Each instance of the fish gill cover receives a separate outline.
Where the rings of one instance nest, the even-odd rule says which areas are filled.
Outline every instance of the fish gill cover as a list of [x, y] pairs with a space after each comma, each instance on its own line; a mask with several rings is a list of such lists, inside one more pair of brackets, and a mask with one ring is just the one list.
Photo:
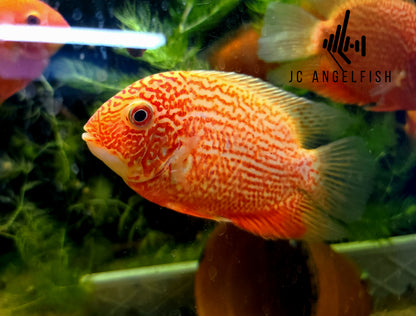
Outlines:
[[[133, 2], [117, 7], [116, 16], [125, 28], [148, 31], [162, 31], [168, 36], [167, 46], [158, 49], [145, 51], [141, 57], [132, 57], [126, 49], [106, 50], [101, 48], [65, 47], [52, 61], [52, 65], [45, 74], [49, 81], [35, 81], [24, 91], [8, 100], [0, 108], [1, 125], [0, 152], [0, 241], [2, 246], [0, 253], [0, 314], [7, 315], [81, 314], [88, 299], [88, 289], [78, 285], [79, 277], [85, 273], [194, 259], [199, 256], [207, 234], [207, 222], [164, 210], [146, 201], [129, 189], [117, 175], [91, 155], [80, 137], [82, 126], [96, 109], [109, 97], [130, 83], [149, 74], [164, 70], [206, 68], [207, 63], [199, 52], [226, 31], [263, 15], [266, 1], [250, 1], [247, 5], [234, 0], [215, 0], [211, 1], [191, 1]], [[370, 113], [356, 107], [341, 105], [302, 90], [289, 89], [297, 93], [345, 111], [353, 118], [353, 123], [343, 136], [358, 135], [364, 138], [378, 166], [374, 189], [363, 218], [350, 226], [352, 240], [381, 238], [414, 232], [416, 228], [416, 195], [413, 175], [416, 162], [416, 152], [402, 130], [395, 113]], [[83, 17], [79, 8], [86, 10], [84, 2], [75, 0], [61, 5], [58, 9], [71, 25], [84, 25], [96, 20], [95, 27], [107, 23], [103, 16], [117, 24], [105, 8], [104, 1], [94, 2], [93, 11]]]

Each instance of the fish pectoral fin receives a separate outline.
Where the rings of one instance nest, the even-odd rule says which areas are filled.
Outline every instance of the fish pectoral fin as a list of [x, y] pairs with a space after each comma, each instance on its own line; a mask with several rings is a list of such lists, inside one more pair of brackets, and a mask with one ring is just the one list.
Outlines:
[[321, 21], [300, 7], [294, 5], [275, 2], [273, 2], [268, 5], [265, 16], [264, 23], [262, 30], [262, 35], [258, 42], [259, 44], [258, 56], [266, 62], [281, 62], [309, 57], [316, 54], [318, 48], [316, 43], [313, 39], [313, 35], [317, 26]]
[[181, 144], [176, 151], [172, 156], [169, 161], [170, 166], [171, 170], [171, 180], [173, 184], [186, 184], [186, 177], [192, 168], [194, 161], [193, 157], [191, 153], [197, 145], [200, 139], [199, 135], [198, 136], [190, 137], [181, 140]]
[[[377, 83], [377, 85], [369, 91], [370, 98], [378, 98], [377, 103], [375, 106], [365, 108], [366, 110], [378, 112], [383, 111], [389, 111], [404, 110], [411, 109], [412, 105], [410, 103], [408, 108], [405, 108], [400, 102], [394, 103], [386, 101], [386, 97], [398, 91], [403, 91], [403, 85], [406, 81], [413, 82], [409, 77], [410, 73], [406, 72], [405, 70], [401, 70], [395, 69], [391, 74], [391, 80], [383, 82]], [[398, 89], [395, 91], [393, 90]]]
[[275, 210], [266, 211], [241, 214], [232, 217], [231, 220], [236, 226], [267, 239], [291, 239], [314, 240], [339, 240], [346, 236], [346, 231], [338, 221], [334, 221], [327, 213], [323, 211], [302, 191], [297, 191], [289, 195], [282, 204], [277, 205]]

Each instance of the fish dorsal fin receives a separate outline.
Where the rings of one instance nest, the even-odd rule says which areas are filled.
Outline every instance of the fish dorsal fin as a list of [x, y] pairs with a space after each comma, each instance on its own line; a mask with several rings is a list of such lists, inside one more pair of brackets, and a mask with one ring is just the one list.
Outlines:
[[282, 89], [256, 78], [246, 75], [229, 72], [213, 71], [197, 71], [194, 73], [199, 73], [235, 84], [242, 89], [251, 91], [257, 96], [279, 108], [279, 110], [288, 115], [295, 123], [297, 135], [301, 143], [304, 148], [312, 148], [331, 138], [335, 137], [342, 133], [350, 122], [349, 116], [344, 112], [321, 103], [317, 103], [290, 93]]

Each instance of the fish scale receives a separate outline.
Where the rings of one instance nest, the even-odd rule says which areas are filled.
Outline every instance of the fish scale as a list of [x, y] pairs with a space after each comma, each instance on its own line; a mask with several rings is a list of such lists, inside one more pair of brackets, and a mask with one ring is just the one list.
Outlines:
[[[122, 177], [131, 188], [147, 199], [162, 206], [187, 214], [205, 218], [230, 221], [247, 230], [266, 238], [332, 238], [338, 236], [342, 230], [330, 217], [334, 217], [340, 221], [355, 218], [366, 197], [363, 187], [364, 182], [368, 181], [368, 156], [360, 151], [362, 144], [356, 138], [343, 140], [315, 149], [304, 148], [307, 144], [328, 133], [328, 121], [341, 116], [339, 111], [299, 98], [254, 78], [230, 73], [195, 71], [178, 71], [152, 75], [132, 84], [101, 106], [84, 127], [83, 138], [92, 152]], [[341, 185], [333, 175], [338, 174], [346, 179], [353, 178], [353, 184], [348, 181]], [[141, 115], [141, 121], [137, 121], [132, 114], [143, 110], [147, 115]], [[345, 163], [339, 164], [338, 158], [340, 154], [348, 158]], [[340, 200], [346, 201], [344, 206], [334, 207]], [[329, 161], [328, 166], [322, 157]]]

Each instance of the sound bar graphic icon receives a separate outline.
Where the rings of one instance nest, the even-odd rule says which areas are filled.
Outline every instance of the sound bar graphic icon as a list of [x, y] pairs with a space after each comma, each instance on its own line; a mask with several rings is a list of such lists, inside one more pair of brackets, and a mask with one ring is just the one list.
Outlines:
[[360, 41], [356, 40], [352, 44], [350, 37], [346, 35], [347, 28], [350, 14], [350, 10], [346, 10], [346, 11], [342, 27], [338, 24], [335, 34], [331, 34], [328, 39], [324, 39], [323, 44], [323, 48], [326, 49], [337, 64], [343, 72], [343, 69], [340, 64], [336, 59], [333, 53], [338, 53], [343, 59], [347, 64], [351, 64], [351, 60], [343, 53], [347, 52], [349, 48], [354, 48], [355, 52], [360, 52], [360, 45], [361, 47], [361, 56], [366, 56], [366, 39], [365, 35], [361, 36], [361, 46]]

